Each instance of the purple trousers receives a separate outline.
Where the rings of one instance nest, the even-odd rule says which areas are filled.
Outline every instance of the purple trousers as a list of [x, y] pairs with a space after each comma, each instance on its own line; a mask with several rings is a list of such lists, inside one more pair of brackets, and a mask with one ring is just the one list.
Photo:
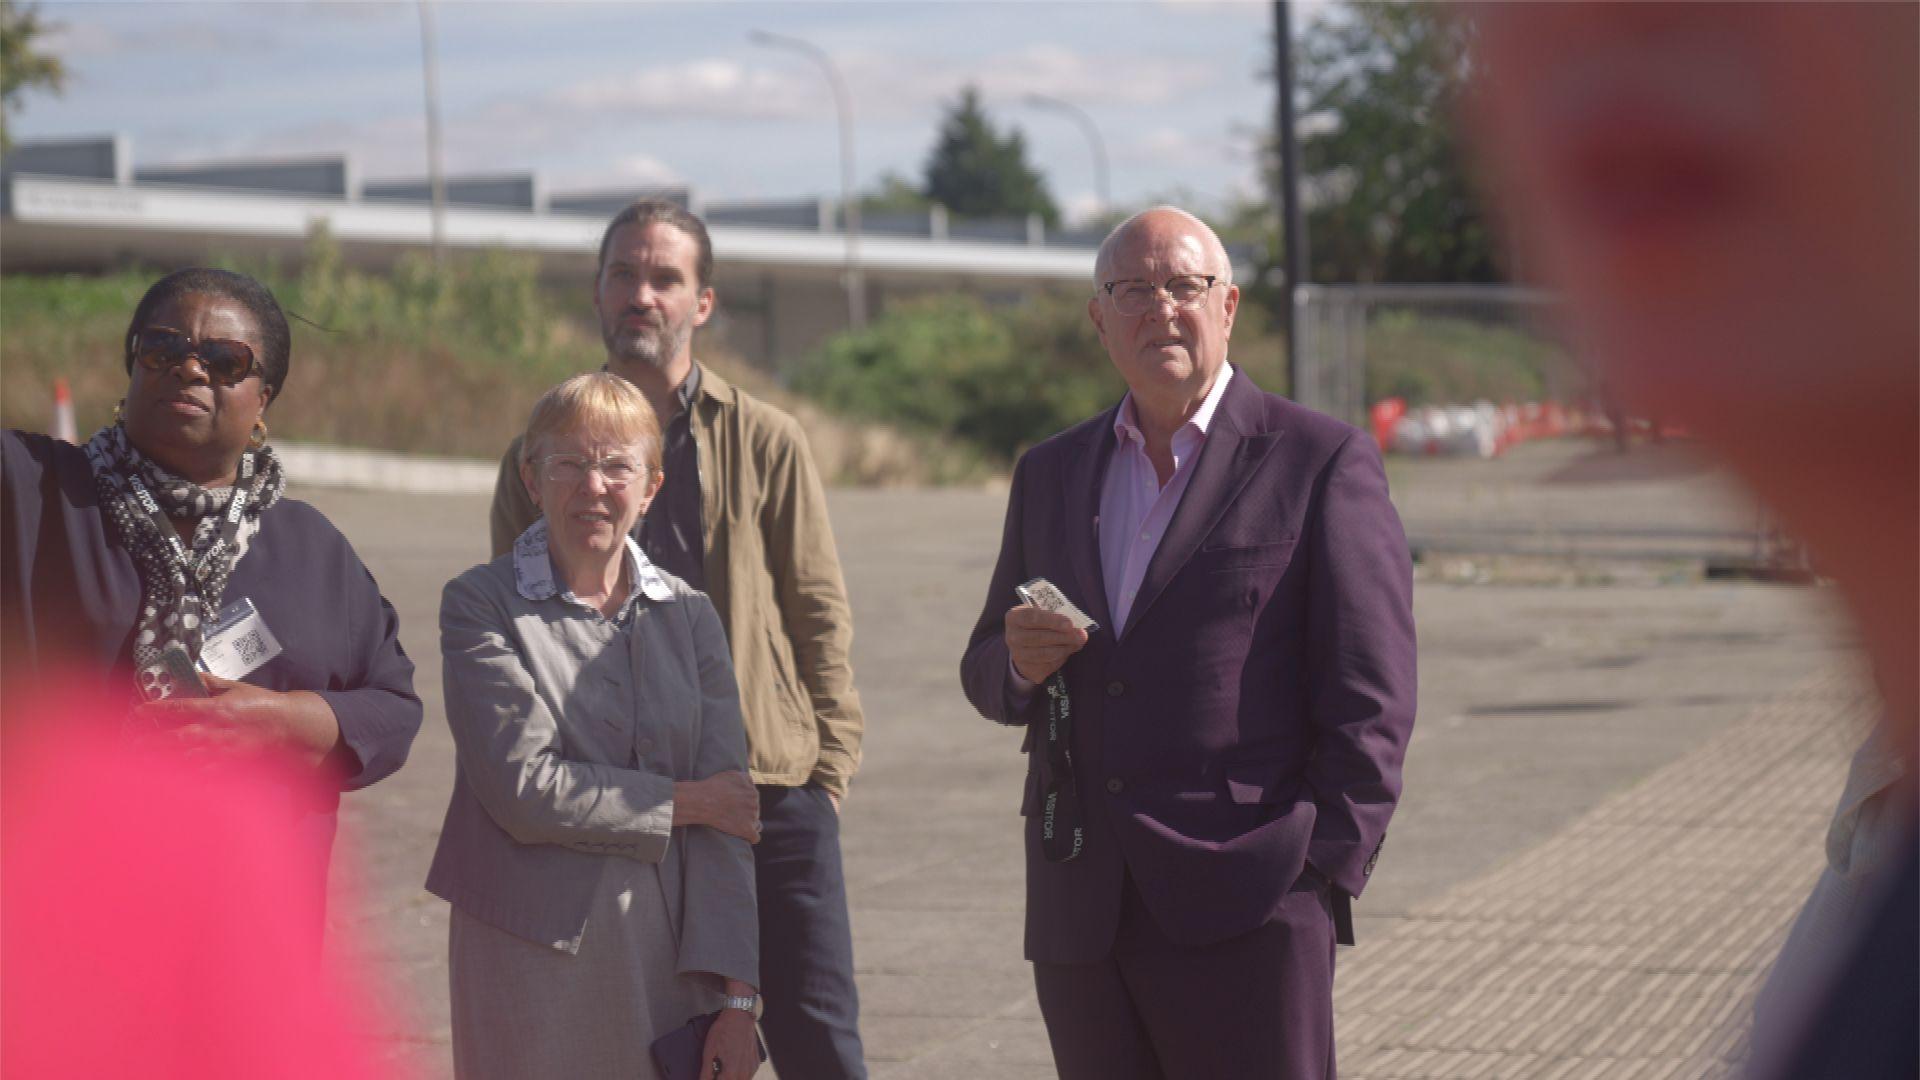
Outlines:
[[1214, 1077], [1331, 1080], [1335, 1076], [1331, 994], [1335, 944], [1327, 884], [1309, 874], [1286, 895], [1276, 916], [1258, 928], [1228, 940], [1204, 946], [1184, 946], [1166, 939], [1142, 904], [1130, 878], [1126, 882], [1120, 926], [1110, 955], [1091, 964], [1035, 964], [1035, 986], [1061, 1080], [1206, 1080]]

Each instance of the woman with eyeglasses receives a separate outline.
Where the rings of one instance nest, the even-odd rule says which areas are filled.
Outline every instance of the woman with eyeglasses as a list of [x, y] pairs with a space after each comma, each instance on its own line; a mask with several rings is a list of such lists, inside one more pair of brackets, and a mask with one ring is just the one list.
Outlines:
[[657, 419], [639, 389], [605, 372], [576, 376], [549, 391], [535, 404], [524, 439], [520, 476], [541, 514], [507, 553], [452, 580], [442, 594], [441, 639], [447, 717], [457, 749], [456, 782], [426, 886], [452, 904], [449, 937], [454, 1072], [461, 1078], [659, 1077], [651, 1043], [709, 1015], [711, 1025], [682, 1049], [699, 1076], [746, 1080], [761, 1063], [756, 1044], [758, 928], [751, 844], [759, 838], [758, 794], [748, 777], [745, 733], [724, 630], [708, 597], [651, 564], [630, 534], [662, 486], [662, 435]]
[[64, 689], [126, 699], [126, 732], [195, 766], [243, 762], [268, 765], [288, 781], [286, 803], [311, 880], [312, 910], [303, 916], [317, 943], [340, 791], [367, 786], [400, 768], [421, 722], [421, 705], [412, 688], [413, 666], [399, 646], [396, 615], [345, 538], [312, 506], [284, 497], [284, 471], [267, 441], [267, 412], [285, 387], [291, 347], [287, 319], [269, 291], [250, 277], [222, 270], [187, 268], [151, 285], [134, 311], [125, 342], [126, 391], [111, 423], [79, 447], [42, 435], [7, 430], [0, 441], [0, 600], [9, 723], [32, 721], [18, 705]]

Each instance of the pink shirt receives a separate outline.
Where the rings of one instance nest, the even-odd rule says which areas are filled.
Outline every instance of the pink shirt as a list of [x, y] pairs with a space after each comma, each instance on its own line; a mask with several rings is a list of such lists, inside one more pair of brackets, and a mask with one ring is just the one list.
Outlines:
[[[1102, 486], [1098, 527], [1103, 580], [1116, 638], [1123, 630], [1148, 566], [1188, 484], [1214, 414], [1233, 374], [1232, 365], [1223, 365], [1211, 389], [1193, 415], [1175, 433], [1170, 443], [1176, 470], [1163, 488], [1147, 452], [1130, 391], [1120, 404], [1113, 427], [1117, 444], [1109, 461]], [[1008, 659], [1016, 702], [1023, 703], [1038, 686], [1020, 674]]]
[[1230, 365], [1223, 365], [1211, 388], [1192, 416], [1174, 433], [1170, 442], [1175, 471], [1163, 487], [1148, 456], [1131, 392], [1123, 399], [1113, 426], [1116, 442], [1103, 483], [1097, 521], [1103, 580], [1116, 637], [1125, 629], [1144, 575], [1189, 482], [1212, 419], [1234, 370]]

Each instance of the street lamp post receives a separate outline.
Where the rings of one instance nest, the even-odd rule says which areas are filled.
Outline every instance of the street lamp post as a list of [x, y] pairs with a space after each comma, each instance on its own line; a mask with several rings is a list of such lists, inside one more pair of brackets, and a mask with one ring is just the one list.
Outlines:
[[1086, 136], [1092, 150], [1096, 193], [1099, 203], [1099, 212], [1103, 216], [1111, 212], [1112, 208], [1107, 154], [1103, 138], [1091, 117], [1084, 109], [1066, 100], [1038, 93], [1029, 93], [1022, 98], [1027, 104], [1064, 113], [1078, 124]]
[[750, 32], [750, 40], [756, 44], [798, 52], [808, 57], [820, 66], [826, 75], [835, 99], [838, 119], [842, 199], [846, 251], [845, 281], [850, 329], [859, 330], [866, 326], [866, 304], [859, 248], [861, 217], [859, 202], [855, 192], [854, 137], [850, 97], [838, 70], [825, 50], [803, 39], [757, 29]]
[[441, 145], [436, 52], [430, 0], [419, 0], [422, 40], [432, 247], [433, 260], [437, 268], [444, 269], [446, 265], [445, 214], [446, 194]]

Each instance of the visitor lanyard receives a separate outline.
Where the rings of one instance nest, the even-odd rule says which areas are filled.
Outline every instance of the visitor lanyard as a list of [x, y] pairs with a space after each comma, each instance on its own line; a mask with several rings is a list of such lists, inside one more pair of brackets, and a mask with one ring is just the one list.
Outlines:
[[1077, 785], [1071, 754], [1071, 702], [1063, 674], [1056, 672], [1047, 678], [1048, 712], [1045, 739], [1045, 779], [1041, 809], [1041, 837], [1043, 854], [1051, 862], [1068, 862], [1081, 854], [1084, 844], [1084, 808]]
[[171, 521], [162, 510], [137, 472], [128, 472], [128, 478], [138, 501], [170, 548], [176, 560], [187, 574], [191, 592], [197, 596], [198, 588], [193, 588], [206, 565], [219, 550], [235, 541], [247, 502], [247, 485], [252, 477], [252, 460], [243, 456], [234, 490], [216, 542], [210, 545], [197, 564]]

